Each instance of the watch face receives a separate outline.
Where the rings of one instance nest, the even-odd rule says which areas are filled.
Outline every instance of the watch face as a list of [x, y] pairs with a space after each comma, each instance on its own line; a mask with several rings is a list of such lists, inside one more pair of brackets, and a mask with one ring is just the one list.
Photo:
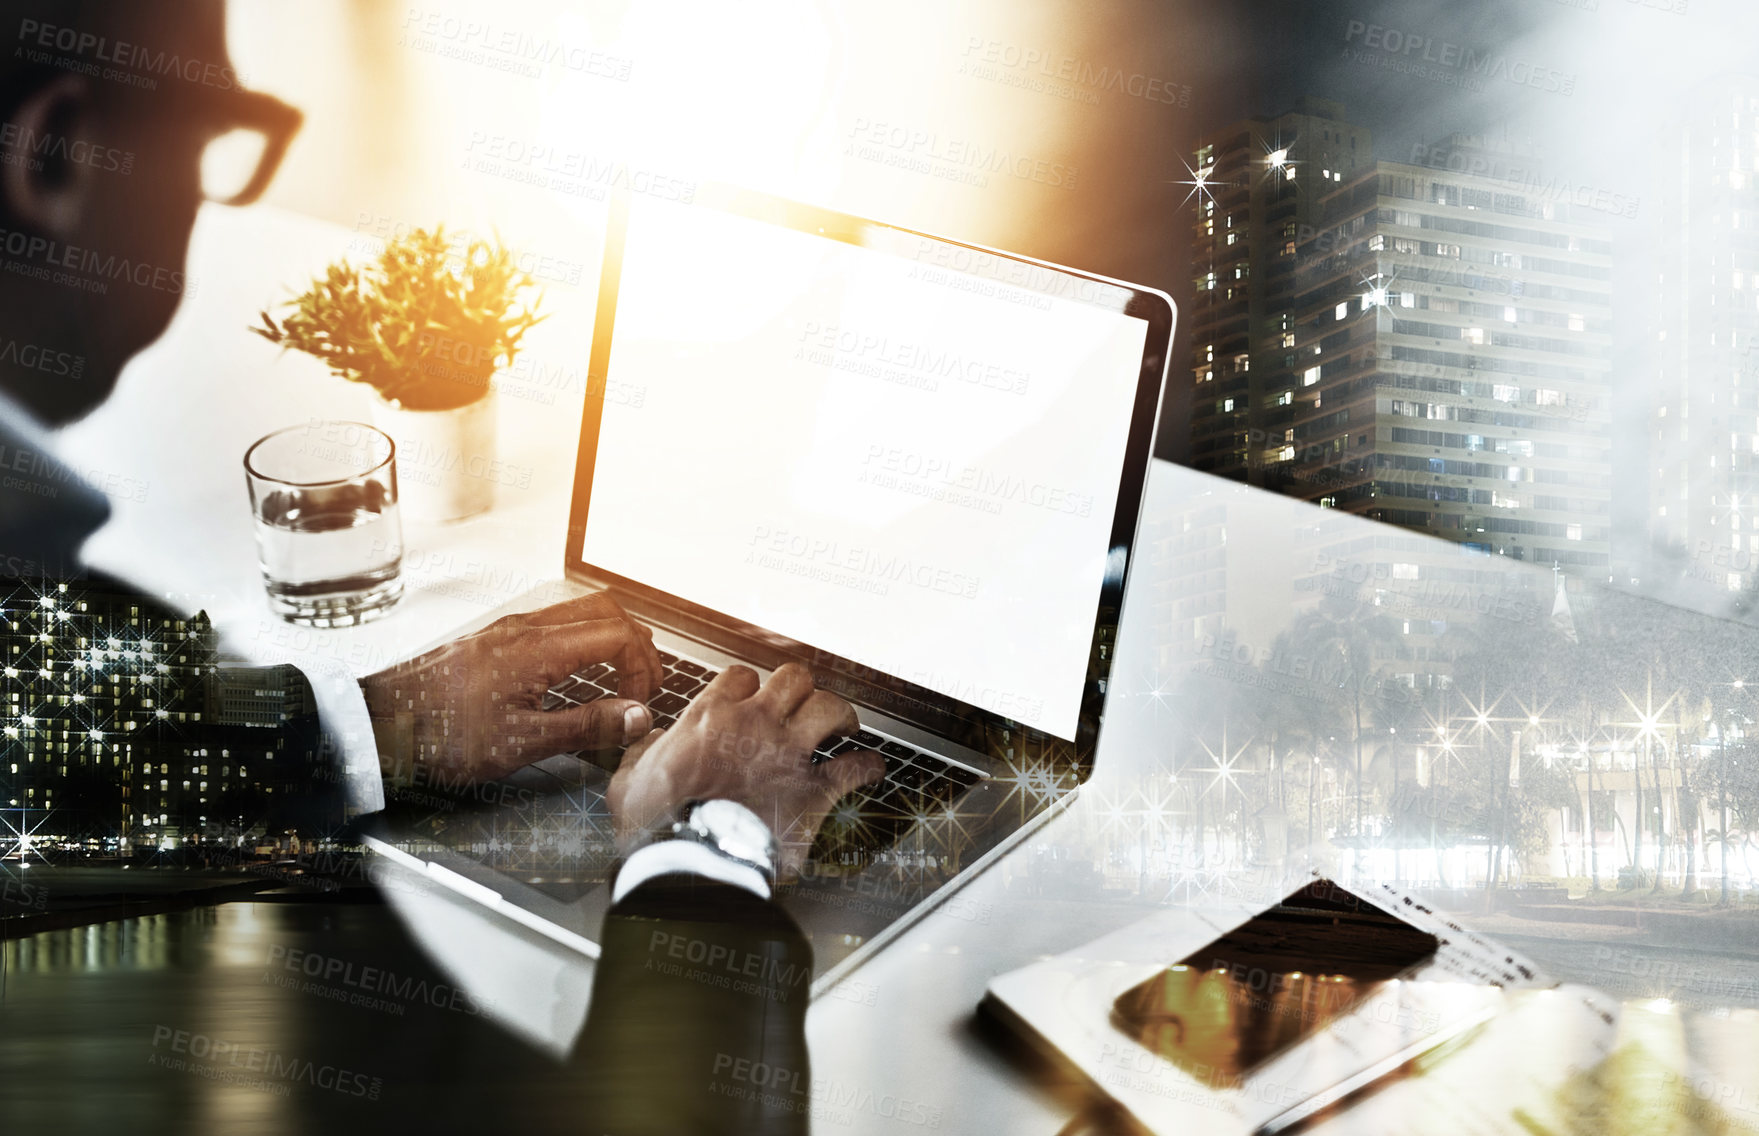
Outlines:
[[711, 838], [726, 854], [757, 864], [770, 864], [773, 858], [770, 850], [773, 839], [771, 832], [753, 812], [735, 802], [724, 800], [710, 800], [699, 805], [690, 815], [691, 825]]

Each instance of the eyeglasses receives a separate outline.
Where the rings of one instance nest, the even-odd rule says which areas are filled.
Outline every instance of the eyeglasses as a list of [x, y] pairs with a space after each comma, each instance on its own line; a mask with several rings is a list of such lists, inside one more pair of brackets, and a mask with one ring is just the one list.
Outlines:
[[205, 110], [210, 137], [201, 154], [201, 187], [205, 199], [224, 205], [243, 206], [257, 201], [271, 182], [304, 118], [299, 108], [263, 92], [233, 89], [213, 99]]

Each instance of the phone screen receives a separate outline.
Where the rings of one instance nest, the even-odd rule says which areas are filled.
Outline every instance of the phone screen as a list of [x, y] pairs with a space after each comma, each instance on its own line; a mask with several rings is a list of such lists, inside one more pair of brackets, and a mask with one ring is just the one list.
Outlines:
[[1380, 985], [1431, 959], [1440, 945], [1439, 940], [1322, 878], [1118, 997], [1113, 1018], [1135, 1041], [1201, 1081], [1220, 1087], [1237, 1084], [1241, 1076], [1350, 1011]]

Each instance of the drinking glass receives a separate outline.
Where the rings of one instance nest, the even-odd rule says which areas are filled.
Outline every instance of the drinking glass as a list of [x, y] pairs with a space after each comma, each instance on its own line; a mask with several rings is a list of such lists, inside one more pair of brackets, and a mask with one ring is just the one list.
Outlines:
[[314, 420], [267, 435], [251, 446], [244, 458], [261, 569], [272, 609], [288, 622], [316, 627], [341, 627], [367, 622], [384, 614], [401, 596], [402, 539], [392, 438], [371, 426], [356, 422]]

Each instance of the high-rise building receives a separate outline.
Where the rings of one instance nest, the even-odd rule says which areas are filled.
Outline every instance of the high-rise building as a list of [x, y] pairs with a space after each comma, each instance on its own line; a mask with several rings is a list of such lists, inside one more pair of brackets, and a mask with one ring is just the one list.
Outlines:
[[1373, 162], [1370, 132], [1346, 121], [1341, 103], [1302, 97], [1290, 112], [1271, 118], [1250, 118], [1204, 136], [1194, 153], [1196, 219], [1193, 246], [1194, 300], [1184, 315], [1193, 331], [1192, 467], [1249, 484], [1275, 486], [1279, 455], [1292, 425], [1294, 389], [1290, 382], [1294, 336], [1292, 290], [1297, 248], [1317, 230], [1323, 196]]
[[304, 716], [316, 713], [315, 701], [309, 685], [297, 669], [283, 666], [257, 667], [238, 665], [214, 667], [206, 677], [206, 698], [210, 721], [217, 724], [269, 728], [280, 726]]
[[1656, 152], [1659, 185], [1659, 268], [1654, 306], [1658, 317], [1650, 461], [1650, 534], [1654, 543], [1686, 563], [1685, 577], [1715, 592], [1751, 591], [1759, 568], [1759, 78], [1727, 78], [1710, 82], [1686, 98], [1682, 115], [1662, 136]]
[[91, 834], [115, 837], [128, 818], [145, 810], [135, 775], [150, 756], [158, 766], [161, 743], [201, 722], [201, 680], [213, 664], [212, 634], [205, 618], [176, 619], [143, 604], [139, 598], [77, 583], [11, 580], [0, 593], [0, 654], [4, 655], [0, 716], [0, 807], [19, 810], [17, 827], [27, 823], [32, 809], [57, 815], [50, 829], [61, 835]]
[[1182, 496], [1177, 510], [1147, 522], [1141, 540], [1149, 555], [1151, 623], [1161, 632], [1156, 644], [1159, 667], [1170, 674], [1194, 660], [1233, 659], [1243, 649], [1247, 658], [1257, 658], [1288, 623], [1292, 600], [1289, 583], [1292, 565], [1286, 533], [1273, 526], [1255, 525], [1251, 489], [1212, 481], [1200, 492]]
[[1288, 471], [1284, 488], [1317, 503], [1457, 542], [1475, 549], [1604, 579], [1609, 571], [1611, 459], [1611, 243], [1602, 227], [1570, 214], [1569, 204], [1527, 191], [1515, 180], [1381, 161], [1366, 167], [1324, 198], [1321, 224], [1298, 252], [1293, 301], [1292, 433], [1276, 456]]
[[0, 843], [0, 854], [15, 853], [22, 834], [67, 848], [116, 852], [222, 837], [237, 838], [295, 827], [319, 830], [338, 819], [324, 815], [322, 795], [306, 791], [322, 762], [309, 688], [292, 668], [227, 668], [219, 666], [214, 629], [203, 614], [182, 618], [135, 595], [82, 581], [12, 580], [0, 587], [0, 806], [11, 841]]

